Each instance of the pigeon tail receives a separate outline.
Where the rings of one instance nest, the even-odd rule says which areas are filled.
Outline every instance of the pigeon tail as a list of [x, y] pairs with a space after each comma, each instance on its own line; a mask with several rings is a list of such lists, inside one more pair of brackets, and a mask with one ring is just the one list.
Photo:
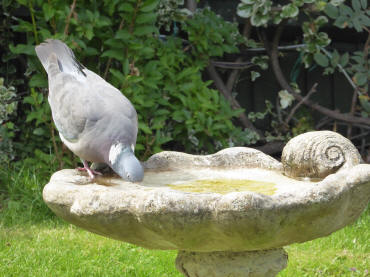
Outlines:
[[51, 57], [54, 53], [57, 59], [57, 63], [60, 72], [68, 73], [79, 79], [79, 78], [86, 77], [86, 74], [82, 70], [86, 68], [77, 61], [72, 50], [64, 43], [58, 40], [49, 39], [37, 46], [35, 48], [36, 53], [44, 68], [47, 72], [49, 76], [53, 72], [50, 72], [50, 64], [56, 61]]

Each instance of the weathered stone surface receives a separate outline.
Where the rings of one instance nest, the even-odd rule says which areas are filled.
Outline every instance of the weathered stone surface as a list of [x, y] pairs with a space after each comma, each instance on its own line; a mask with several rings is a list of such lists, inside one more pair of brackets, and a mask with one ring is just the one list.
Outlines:
[[[277, 248], [297, 242], [302, 242], [327, 235], [354, 221], [366, 206], [370, 198], [370, 165], [361, 164], [346, 168], [328, 176], [319, 182], [302, 182], [283, 176], [283, 166], [277, 161], [256, 150], [245, 148], [229, 148], [210, 156], [195, 156], [173, 152], [163, 152], [152, 157], [146, 164], [146, 168], [144, 182], [136, 184], [128, 183], [116, 178], [98, 178], [95, 183], [89, 183], [88, 177], [74, 170], [62, 170], [53, 175], [49, 184], [45, 186], [43, 196], [46, 203], [57, 215], [76, 225], [96, 233], [149, 248], [162, 249], [176, 249], [200, 252], [225, 251], [250, 251]], [[213, 193], [195, 193], [172, 189], [166, 185], [177, 176], [181, 178], [213, 178], [215, 173], [244, 176], [248, 179], [273, 180], [276, 184], [276, 192], [270, 196], [248, 191], [233, 192], [225, 194]]]
[[323, 178], [342, 169], [350, 168], [361, 163], [361, 157], [355, 146], [346, 138], [336, 132], [328, 131], [314, 131], [299, 135], [290, 140], [284, 148], [282, 155], [282, 161], [284, 168], [284, 172], [287, 176], [296, 177], [300, 177]]
[[282, 249], [275, 249], [271, 250], [267, 250], [246, 252], [213, 252], [209, 253], [205, 252], [201, 253], [197, 252], [192, 252], [180, 251], [176, 260], [176, 267], [184, 276], [191, 277], [271, 277], [276, 276], [276, 274], [285, 268], [287, 264], [288, 256], [286, 252]]

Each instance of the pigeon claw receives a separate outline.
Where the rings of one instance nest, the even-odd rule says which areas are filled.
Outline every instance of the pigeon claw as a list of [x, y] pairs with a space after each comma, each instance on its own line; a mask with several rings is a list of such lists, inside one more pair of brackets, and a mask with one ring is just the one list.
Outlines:
[[103, 175], [102, 173], [91, 169], [86, 161], [82, 160], [84, 167], [78, 167], [77, 170], [80, 171], [86, 171], [88, 174], [91, 180], [94, 180], [95, 179], [95, 175], [101, 175], [99, 176]]

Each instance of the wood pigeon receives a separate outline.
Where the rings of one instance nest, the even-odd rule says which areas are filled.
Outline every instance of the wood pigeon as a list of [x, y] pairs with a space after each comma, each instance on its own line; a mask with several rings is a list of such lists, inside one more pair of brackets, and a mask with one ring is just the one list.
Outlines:
[[90, 169], [87, 161], [107, 164], [119, 175], [125, 180], [133, 182], [140, 182], [143, 178], [144, 172], [141, 164], [134, 154], [138, 128], [137, 114], [131, 102], [117, 89], [111, 85], [98, 75], [86, 68], [77, 61], [72, 50], [60, 40], [49, 39], [35, 47], [37, 55], [48, 75], [49, 92], [48, 99], [51, 109], [53, 118], [61, 139], [70, 150], [81, 158], [84, 166], [83, 170], [87, 171], [91, 179], [95, 178], [94, 174], [101, 174]]

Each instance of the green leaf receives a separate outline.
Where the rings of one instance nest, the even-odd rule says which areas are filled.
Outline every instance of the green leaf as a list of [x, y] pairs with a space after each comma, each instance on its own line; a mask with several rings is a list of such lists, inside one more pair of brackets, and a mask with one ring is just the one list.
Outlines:
[[130, 68], [129, 61], [127, 58], [124, 60], [123, 67], [123, 73], [126, 75], [130, 74], [129, 73]]
[[368, 0], [361, 0], [361, 3], [362, 7], [364, 10], [367, 9], [368, 4]]
[[347, 22], [347, 18], [344, 16], [340, 16], [335, 20], [334, 25], [340, 28], [345, 28], [348, 24]]
[[119, 80], [121, 80], [121, 81], [125, 79], [125, 77], [119, 70], [113, 69], [109, 69], [109, 70], [112, 74], [113, 76]]
[[346, 1], [344, 0], [331, 0], [330, 3], [330, 4], [334, 6], [338, 6], [342, 4], [342, 3]]
[[40, 74], [36, 74], [32, 76], [29, 82], [29, 86], [32, 87], [47, 87], [47, 77], [44, 76]]
[[151, 135], [152, 133], [151, 129], [148, 126], [148, 125], [143, 122], [139, 122], [138, 126], [140, 130], [144, 132], [146, 134]]
[[325, 16], [320, 16], [316, 18], [315, 21], [315, 23], [319, 26], [317, 27], [321, 27], [327, 23], [328, 23], [328, 18]]
[[259, 77], [262, 75], [258, 72], [256, 71], [251, 71], [251, 80], [254, 81]]
[[370, 100], [369, 102], [370, 98], [369, 97], [364, 95], [360, 95], [359, 98], [360, 103], [363, 108], [366, 112], [370, 114]]
[[323, 54], [319, 52], [318, 52], [314, 54], [314, 59], [316, 63], [323, 67], [327, 67], [329, 64], [329, 59]]
[[145, 1], [143, 6], [139, 9], [143, 12], [149, 12], [154, 10], [157, 6], [159, 2], [159, 0], [149, 0]]
[[299, 11], [298, 7], [291, 3], [292, 4], [290, 4], [283, 6], [281, 15], [285, 18], [292, 18], [297, 16], [299, 12]]
[[253, 6], [251, 5], [247, 5], [240, 3], [239, 4], [237, 8], [237, 15], [243, 18], [248, 18], [252, 15], [253, 11]]
[[352, 20], [353, 26], [356, 30], [357, 32], [361, 32], [362, 30], [362, 25], [358, 18], [356, 17]]
[[120, 61], [122, 61], [124, 58], [124, 53], [123, 49], [121, 50], [113, 49], [111, 49], [106, 51], [100, 56], [103, 57], [107, 57], [114, 58]]
[[330, 61], [333, 67], [336, 67], [338, 64], [340, 60], [340, 56], [337, 50], [336, 50], [332, 53], [332, 57]]
[[39, 136], [43, 136], [45, 133], [44, 129], [40, 127], [38, 128], [37, 128], [33, 130], [33, 134]]
[[357, 72], [354, 77], [354, 79], [353, 77], [355, 83], [359, 86], [363, 86], [363, 85], [367, 84], [368, 80], [367, 74], [361, 72]]
[[330, 18], [335, 19], [338, 17], [339, 13], [338, 8], [335, 6], [331, 4], [327, 4], [329, 5], [326, 5], [324, 12], [325, 10], [325, 12]]
[[349, 60], [349, 55], [350, 54], [346, 53], [342, 55], [339, 62], [342, 67], [344, 67], [348, 64]]
[[141, 24], [149, 22], [154, 22], [156, 20], [157, 16], [157, 14], [155, 13], [142, 13], [144, 14], [140, 14], [136, 19], [136, 23]]
[[138, 36], [148, 35], [154, 33], [158, 32], [157, 31], [157, 30], [158, 29], [153, 26], [140, 26], [136, 28], [135, 29], [134, 34]]
[[359, 0], [352, 0], [352, 5], [353, 9], [357, 12], [361, 11], [361, 4]]
[[56, 9], [53, 8], [50, 4], [46, 3], [44, 3], [42, 7], [45, 20], [48, 21], [54, 16]]
[[34, 45], [20, 44], [14, 47], [11, 43], [9, 46], [10, 51], [15, 54], [20, 54], [35, 55]]
[[134, 7], [129, 3], [126, 2], [126, 3], [121, 4], [118, 9], [118, 11], [132, 12], [134, 11]]
[[278, 93], [280, 100], [280, 104], [283, 110], [284, 109], [285, 109], [291, 105], [291, 104], [294, 100], [295, 99], [293, 95], [291, 94], [286, 90], [282, 90]]
[[126, 30], [121, 30], [123, 29], [119, 30], [116, 33], [115, 38], [117, 39], [121, 39], [125, 41], [131, 38], [132, 35]]

